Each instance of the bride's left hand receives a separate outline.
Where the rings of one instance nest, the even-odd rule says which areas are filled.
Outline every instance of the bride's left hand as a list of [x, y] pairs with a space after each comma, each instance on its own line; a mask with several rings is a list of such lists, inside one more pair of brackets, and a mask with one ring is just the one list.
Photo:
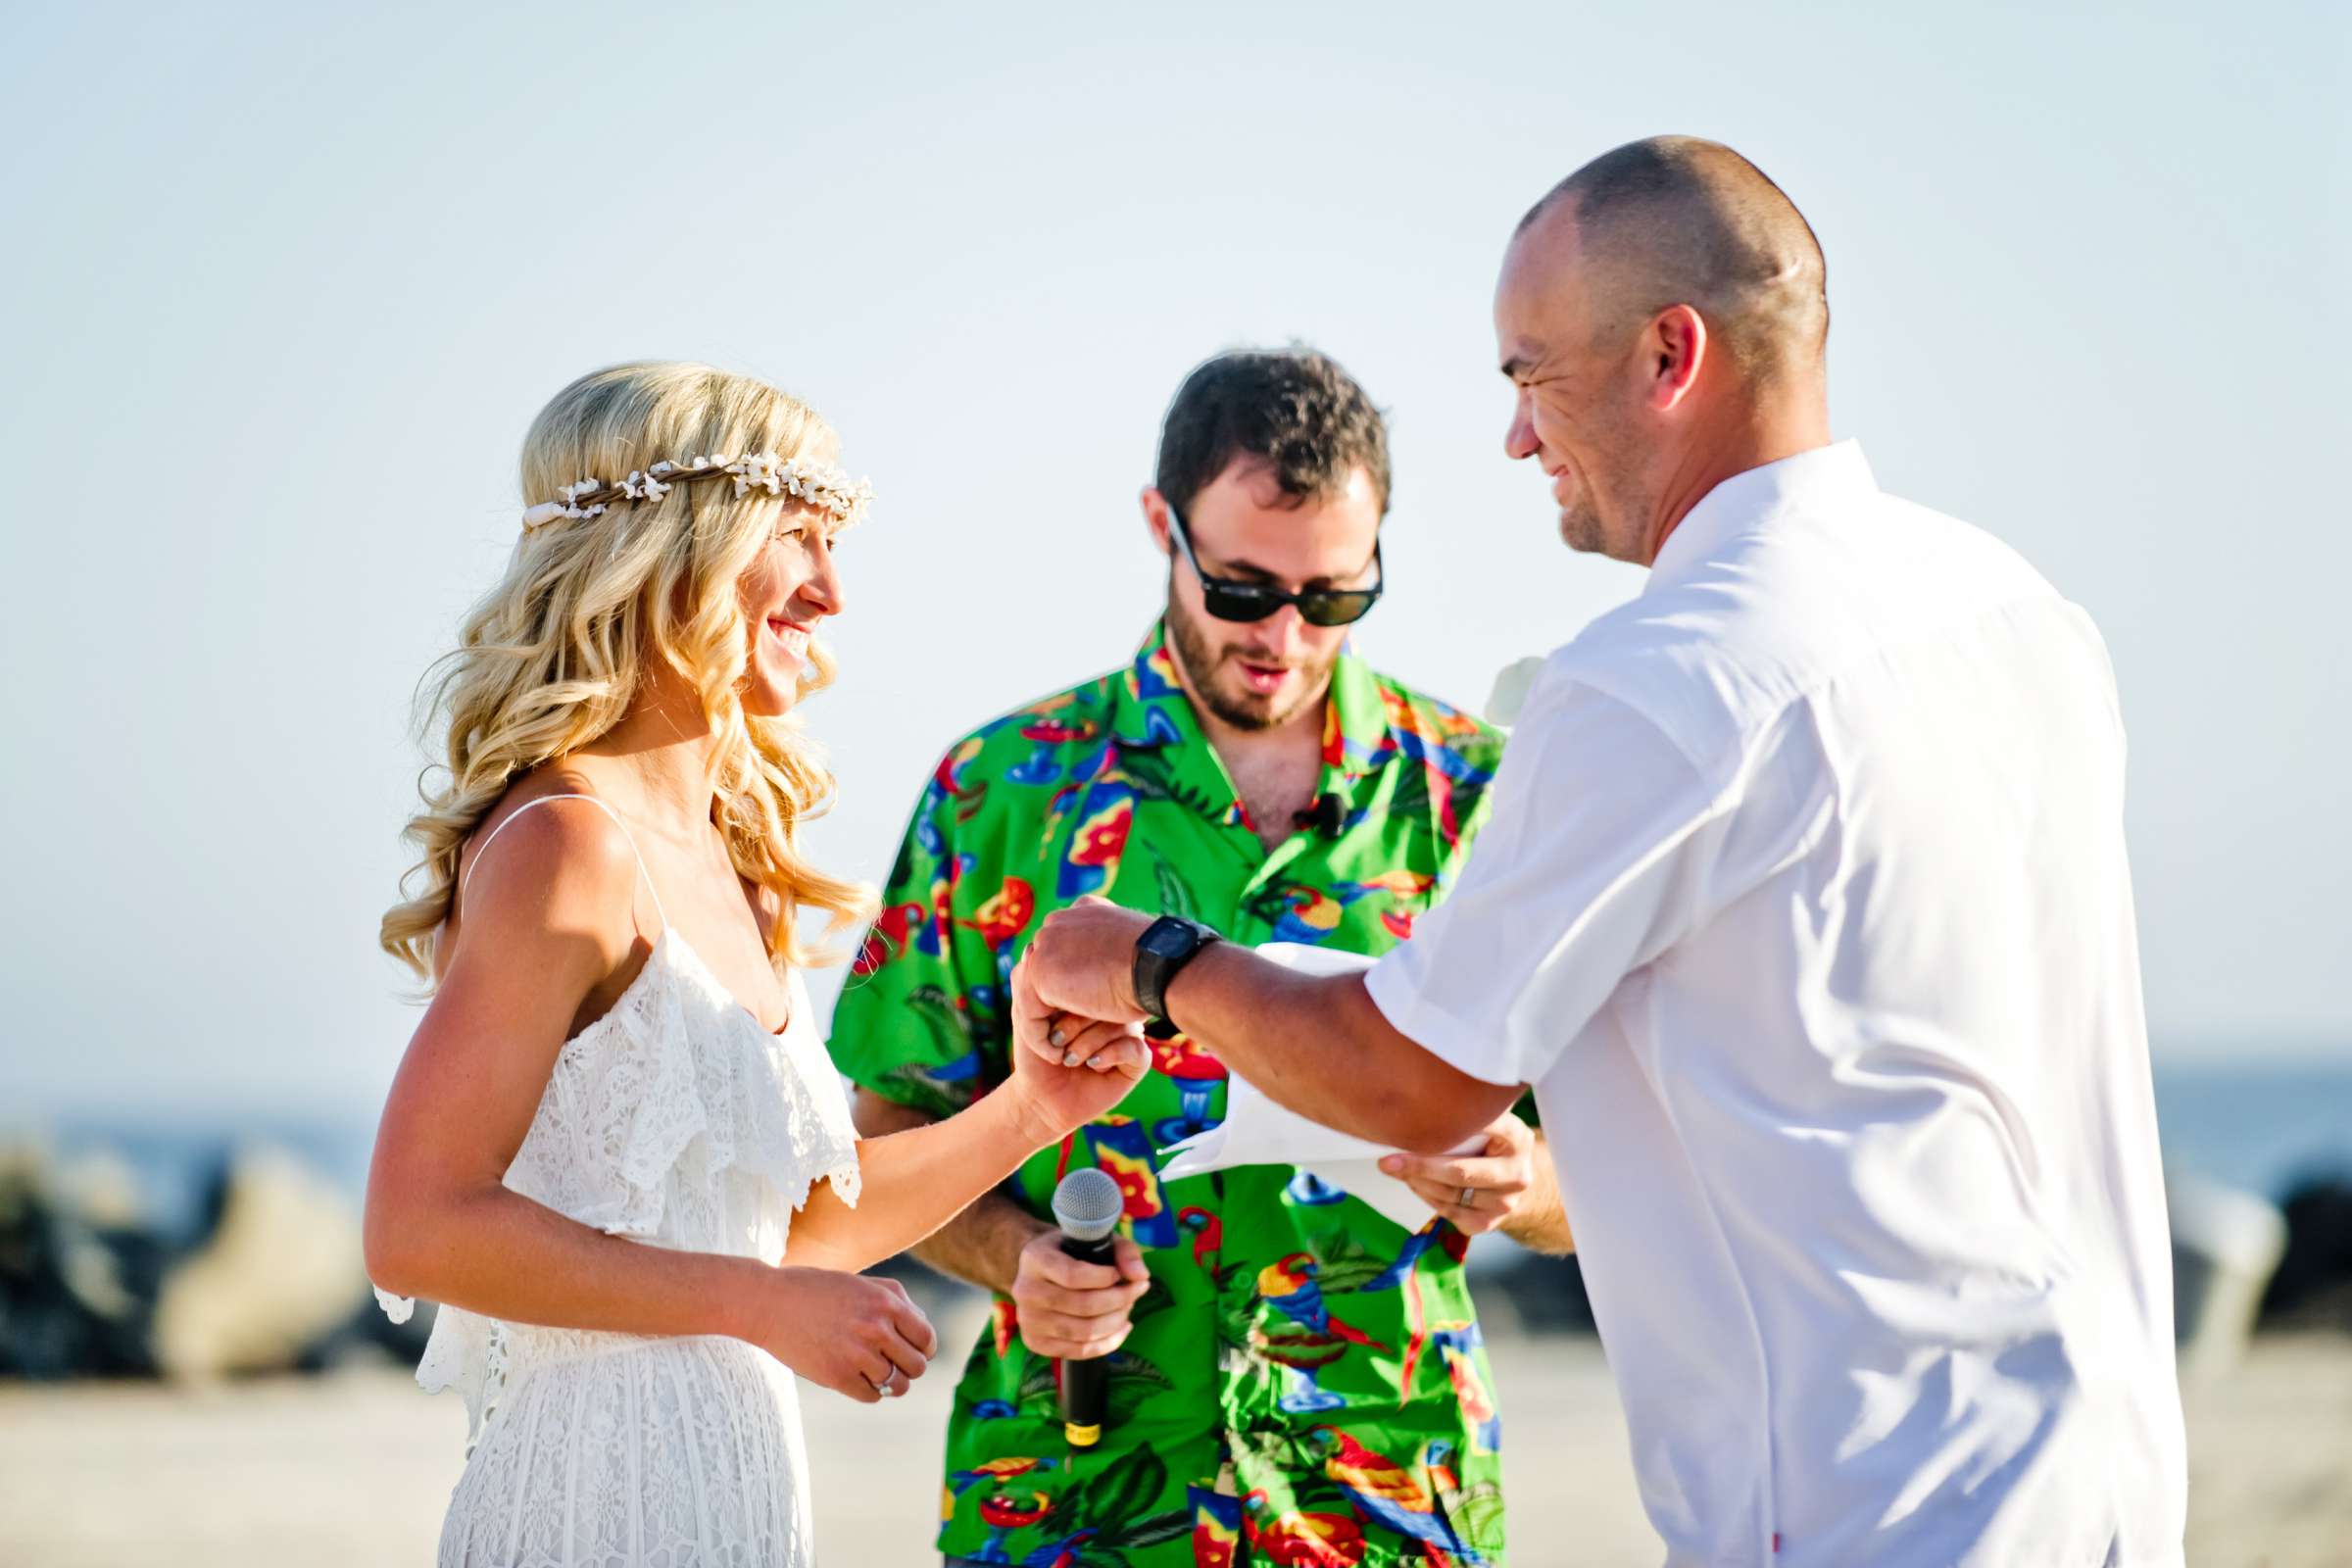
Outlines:
[[1058, 1013], [1043, 1005], [1030, 984], [1025, 961], [1013, 971], [1013, 1076], [1006, 1087], [1021, 1095], [1045, 1135], [1041, 1143], [1054, 1142], [1114, 1108], [1152, 1065], [1141, 1023], [1114, 1023]]

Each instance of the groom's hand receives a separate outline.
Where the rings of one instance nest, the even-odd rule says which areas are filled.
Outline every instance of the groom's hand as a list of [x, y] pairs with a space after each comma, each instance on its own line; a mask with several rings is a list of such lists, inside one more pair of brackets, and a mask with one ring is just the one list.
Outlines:
[[1049, 1043], [1059, 1014], [1117, 1023], [1141, 1022], [1148, 1016], [1133, 997], [1132, 982], [1135, 943], [1153, 918], [1091, 895], [1049, 916], [1026, 951], [1021, 967], [1027, 973], [1027, 987], [1015, 989], [1015, 1036], [1030, 1049], [1058, 1060], [1061, 1054]]

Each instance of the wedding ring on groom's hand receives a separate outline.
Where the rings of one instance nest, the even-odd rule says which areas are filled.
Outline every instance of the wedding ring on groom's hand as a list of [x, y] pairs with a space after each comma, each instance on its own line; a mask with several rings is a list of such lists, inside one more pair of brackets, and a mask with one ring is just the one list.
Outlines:
[[1460, 1191], [1456, 1205], [1466, 1210], [1474, 1208], [1474, 1201], [1476, 1190], [1471, 1186], [1465, 1185]]

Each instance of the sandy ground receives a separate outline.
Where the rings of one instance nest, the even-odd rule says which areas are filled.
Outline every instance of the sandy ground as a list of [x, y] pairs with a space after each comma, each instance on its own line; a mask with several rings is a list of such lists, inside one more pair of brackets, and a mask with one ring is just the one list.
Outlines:
[[[429, 1399], [390, 1369], [185, 1392], [151, 1385], [0, 1386], [0, 1564], [8, 1568], [330, 1564], [351, 1568], [430, 1563], [441, 1509], [460, 1466], [464, 1417], [454, 1395]], [[2280, 1568], [2352, 1563], [2352, 1338], [2265, 1339], [2233, 1376], [2190, 1393], [2192, 1486], [2188, 1561], [2200, 1568]], [[1505, 1458], [1514, 1568], [1657, 1564], [1662, 1554], [1635, 1500], [1619, 1408], [1598, 1348], [1592, 1340], [1502, 1335], [1491, 1345], [1508, 1426]], [[941, 1422], [950, 1389], [943, 1374], [900, 1403], [867, 1409], [817, 1390], [805, 1396], [820, 1543], [858, 1543], [828, 1557], [833, 1564], [929, 1564]], [[941, 1322], [943, 1334], [969, 1336], [969, 1315]]]

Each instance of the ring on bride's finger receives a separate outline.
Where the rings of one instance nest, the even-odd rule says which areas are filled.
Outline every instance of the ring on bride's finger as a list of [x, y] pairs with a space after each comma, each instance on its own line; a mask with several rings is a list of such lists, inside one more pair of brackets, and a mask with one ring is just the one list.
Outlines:
[[1476, 1191], [1473, 1187], [1465, 1185], [1460, 1191], [1457, 1200], [1457, 1206], [1466, 1209], [1474, 1208]]

